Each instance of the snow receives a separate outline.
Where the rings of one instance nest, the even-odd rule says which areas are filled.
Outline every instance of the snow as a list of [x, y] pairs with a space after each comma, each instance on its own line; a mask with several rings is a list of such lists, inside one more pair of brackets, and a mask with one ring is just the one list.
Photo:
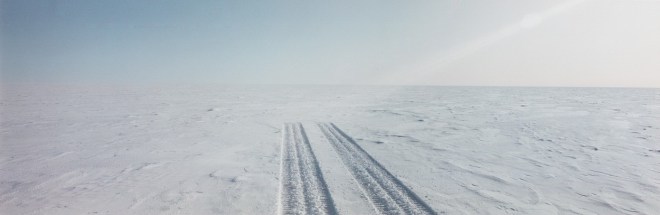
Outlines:
[[319, 166], [336, 210], [341, 214], [372, 214], [376, 211], [360, 187], [361, 179], [355, 178], [332, 144], [319, 127], [319, 123], [332, 123], [352, 139], [380, 165], [437, 213], [458, 214], [653, 214], [660, 210], [660, 89], [582, 88], [417, 87], [364, 86], [53, 86], [5, 85], [2, 89], [0, 108], [0, 214], [277, 214], [280, 191], [282, 130], [285, 123], [302, 123]]

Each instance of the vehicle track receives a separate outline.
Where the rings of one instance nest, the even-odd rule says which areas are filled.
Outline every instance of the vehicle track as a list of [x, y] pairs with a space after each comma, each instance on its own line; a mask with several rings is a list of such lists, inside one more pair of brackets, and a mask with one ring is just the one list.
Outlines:
[[335, 214], [337, 213], [332, 199], [315, 156], [312, 150], [304, 129], [300, 123], [285, 123], [283, 132], [280, 179], [280, 195], [278, 207], [278, 214]]
[[432, 209], [408, 188], [374, 159], [364, 150], [349, 136], [332, 123], [319, 123], [318, 125], [328, 140], [340, 157], [342, 161], [349, 171], [373, 206], [377, 213], [382, 214], [437, 214]]

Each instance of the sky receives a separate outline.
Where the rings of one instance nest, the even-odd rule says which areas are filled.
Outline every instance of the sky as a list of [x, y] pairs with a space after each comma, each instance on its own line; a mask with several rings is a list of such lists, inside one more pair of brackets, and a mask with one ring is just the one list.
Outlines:
[[0, 0], [0, 80], [4, 83], [187, 83], [258, 84], [318, 84], [522, 86], [629, 87], [660, 87], [660, 0], [477, 0], [391, 1], [385, 0], [341, 1], [296, 1], [134, 0], [93, 1], [85, 0]]

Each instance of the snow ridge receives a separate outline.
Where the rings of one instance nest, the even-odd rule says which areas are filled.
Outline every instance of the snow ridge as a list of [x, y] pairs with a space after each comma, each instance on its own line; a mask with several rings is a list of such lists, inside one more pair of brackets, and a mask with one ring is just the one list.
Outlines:
[[376, 211], [380, 214], [437, 214], [430, 207], [381, 165], [356, 143], [351, 137], [347, 135], [332, 123], [319, 123], [318, 125], [326, 137], [328, 141], [339, 155], [342, 161], [367, 197]]
[[336, 214], [336, 210], [332, 199], [322, 174], [303, 127], [300, 123], [284, 123], [281, 159], [280, 196], [278, 204], [278, 210], [279, 214]]

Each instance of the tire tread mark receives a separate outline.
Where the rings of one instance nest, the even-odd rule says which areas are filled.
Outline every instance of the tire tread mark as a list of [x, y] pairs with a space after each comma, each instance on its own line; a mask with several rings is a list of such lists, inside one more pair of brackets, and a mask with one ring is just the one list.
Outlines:
[[415, 194], [380, 164], [363, 149], [349, 136], [332, 123], [319, 123], [318, 125], [345, 165], [362, 190], [365, 195], [369, 200], [376, 211], [380, 214], [437, 214]]
[[317, 161], [301, 123], [284, 123], [283, 136], [281, 153], [280, 188], [280, 195], [278, 205], [278, 214], [336, 214], [337, 212]]

